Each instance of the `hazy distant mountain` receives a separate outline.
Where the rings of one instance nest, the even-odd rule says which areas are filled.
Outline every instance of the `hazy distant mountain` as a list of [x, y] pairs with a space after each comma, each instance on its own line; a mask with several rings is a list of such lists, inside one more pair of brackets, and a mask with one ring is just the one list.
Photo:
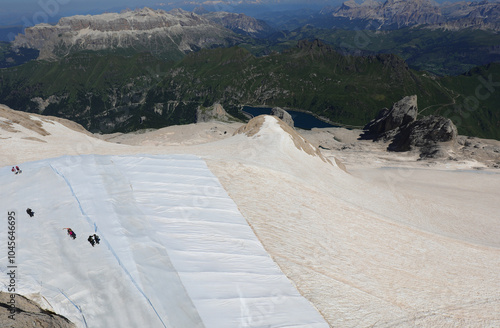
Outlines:
[[284, 1], [276, 0], [211, 0], [207, 1], [201, 0], [179, 0], [181, 1], [176, 1], [157, 3], [158, 8], [181, 8], [187, 10], [193, 10], [200, 6], [202, 6], [210, 12], [220, 12], [220, 11], [236, 13], [243, 13], [252, 16], [261, 16], [266, 13], [272, 12], [305, 9], [310, 9], [318, 11], [325, 6], [333, 4], [338, 6], [343, 0], [310, 0], [306, 1], [302, 0], [288, 0]]
[[372, 29], [376, 28], [391, 29], [417, 25], [428, 25], [455, 29], [468, 28], [491, 29], [500, 30], [500, 2], [491, 3], [487, 1], [471, 2], [445, 3], [441, 5], [431, 0], [388, 0], [384, 2], [369, 0], [359, 3], [352, 0], [348, 0], [339, 7], [325, 7], [320, 13], [330, 18], [330, 25], [346, 24], [343, 20], [348, 19], [351, 25]]
[[93, 16], [76, 16], [61, 18], [57, 25], [41, 24], [25, 29], [25, 35], [17, 35], [13, 46], [40, 49], [40, 59], [45, 59], [61, 57], [74, 52], [86, 50], [108, 50], [125, 52], [147, 51], [164, 58], [179, 59], [186, 53], [204, 48], [230, 45], [241, 38], [231, 31], [196, 14], [178, 9], [167, 12], [160, 10], [154, 10], [147, 8], [131, 11], [127, 11], [120, 13], [109, 13]]
[[500, 2], [489, 3], [488, 1], [482, 1], [480, 2], [460, 2], [452, 4], [447, 4], [442, 7], [442, 10], [449, 18], [447, 22], [441, 25], [448, 29], [458, 29], [471, 27], [473, 28], [488, 29], [498, 31], [500, 31]]
[[267, 36], [277, 31], [271, 27], [265, 22], [243, 14], [238, 14], [226, 12], [210, 12], [202, 14], [202, 17], [225, 27], [237, 33], [254, 37], [258, 37], [262, 38]]

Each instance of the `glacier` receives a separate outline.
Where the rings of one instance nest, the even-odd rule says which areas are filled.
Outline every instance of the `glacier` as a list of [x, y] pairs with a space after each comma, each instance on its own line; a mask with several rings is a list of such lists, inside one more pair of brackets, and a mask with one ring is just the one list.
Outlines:
[[[233, 201], [202, 159], [193, 155], [79, 155], [41, 160], [22, 164], [23, 173], [14, 175], [8, 166], [0, 169], [2, 185], [0, 202], [4, 217], [0, 235], [0, 243], [5, 251], [0, 253], [1, 289], [6, 292], [8, 283], [7, 232], [7, 213], [14, 210], [16, 219], [16, 292], [28, 296], [54, 311], [65, 316], [80, 327], [329, 327], [310, 302], [301, 295], [268, 254]], [[92, 247], [86, 237], [95, 233], [101, 237], [101, 243]], [[74, 241], [67, 235], [65, 228], [70, 228], [78, 235]], [[25, 211], [29, 207], [36, 213], [31, 219]]]

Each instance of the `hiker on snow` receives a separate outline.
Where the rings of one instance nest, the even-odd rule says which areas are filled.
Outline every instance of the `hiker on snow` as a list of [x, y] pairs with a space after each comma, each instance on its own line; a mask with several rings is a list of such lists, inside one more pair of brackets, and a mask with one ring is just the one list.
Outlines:
[[95, 241], [95, 243], [99, 244], [100, 240], [99, 235], [98, 237], [95, 233], [93, 236]]
[[16, 174], [21, 173], [22, 173], [22, 169], [21, 171], [20, 169], [17, 165], [16, 167], [16, 171], [17, 170]]
[[76, 235], [71, 228], [65, 228], [63, 229], [67, 229], [68, 235], [74, 239], [76, 239]]
[[26, 211], [29, 216], [32, 217], [34, 216], [34, 213], [29, 207]]
[[88, 238], [89, 243], [92, 245], [93, 248], [95, 244], [95, 242], [92, 235], [91, 234]]

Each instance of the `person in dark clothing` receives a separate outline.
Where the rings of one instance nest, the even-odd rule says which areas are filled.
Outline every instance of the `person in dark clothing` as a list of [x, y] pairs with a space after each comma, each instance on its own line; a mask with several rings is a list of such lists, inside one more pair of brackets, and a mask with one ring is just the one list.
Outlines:
[[22, 173], [22, 169], [21, 171], [20, 169], [17, 165], [16, 167], [16, 171], [17, 170], [16, 174], [21, 173]]
[[32, 217], [34, 216], [34, 213], [29, 207], [26, 211], [29, 216]]
[[92, 235], [91, 234], [88, 238], [89, 243], [93, 246], [91, 247], [94, 247], [95, 243], [94, 239]]
[[95, 234], [93, 235], [95, 242], [95, 243], [99, 244], [100, 240], [99, 236]]

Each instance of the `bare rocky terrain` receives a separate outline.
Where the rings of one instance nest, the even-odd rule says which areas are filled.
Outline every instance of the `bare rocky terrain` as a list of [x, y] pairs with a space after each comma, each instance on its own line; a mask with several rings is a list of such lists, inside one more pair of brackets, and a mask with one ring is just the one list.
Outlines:
[[0, 327], [19, 328], [25, 328], [29, 327], [38, 328], [75, 328], [77, 327], [66, 318], [51, 311], [43, 309], [35, 302], [19, 294], [15, 294], [16, 311], [13, 315], [10, 311], [10, 305], [11, 295], [12, 294], [0, 291]]
[[417, 97], [413, 95], [404, 98], [394, 104], [390, 109], [386, 108], [382, 109], [377, 116], [365, 126], [363, 130], [348, 130], [341, 128], [315, 129], [303, 132], [308, 139], [313, 141], [316, 146], [325, 150], [338, 151], [347, 156], [364, 156], [368, 154], [374, 154], [377, 161], [383, 158], [407, 158], [422, 165], [445, 164], [449, 162], [471, 166], [476, 169], [487, 168], [500, 168], [500, 141], [458, 135], [457, 128], [450, 119], [432, 115], [417, 118], [419, 114], [417, 102]]
[[484, 139], [459, 135], [455, 141], [446, 143], [440, 145], [440, 157], [422, 159], [420, 150], [416, 150], [404, 152], [391, 152], [387, 150], [391, 141], [380, 141], [364, 140], [360, 137], [364, 130], [350, 130], [342, 128], [324, 128], [301, 132], [306, 138], [325, 152], [335, 152], [344, 162], [355, 166], [362, 161], [364, 166], [369, 163], [375, 167], [404, 162], [410, 162], [414, 165], [425, 167], [444, 166], [450, 163], [454, 165], [480, 170], [488, 168], [496, 169], [500, 168], [500, 141], [488, 139]]

